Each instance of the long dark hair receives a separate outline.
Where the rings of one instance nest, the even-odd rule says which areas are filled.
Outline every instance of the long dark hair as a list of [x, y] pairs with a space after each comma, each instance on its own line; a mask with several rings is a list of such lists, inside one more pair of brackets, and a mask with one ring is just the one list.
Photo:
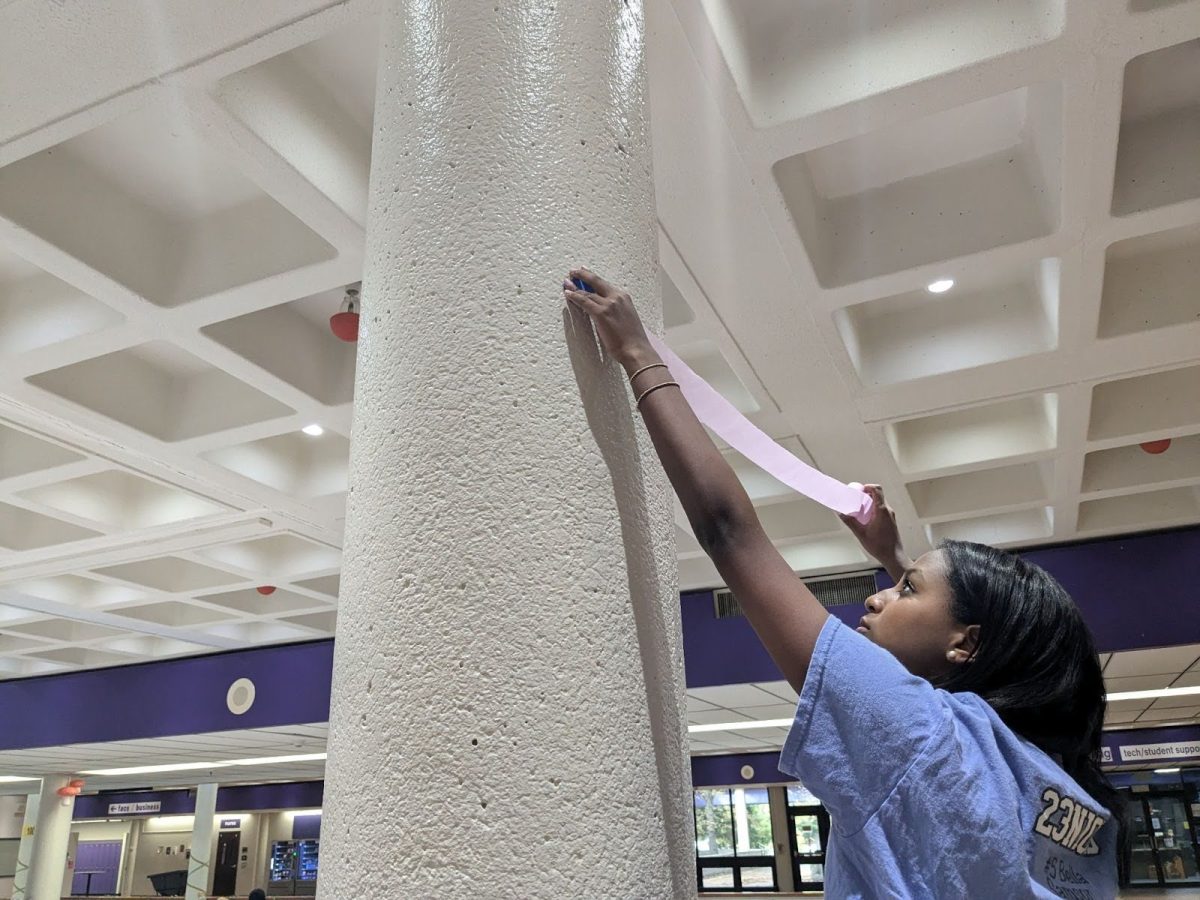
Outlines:
[[1009, 728], [1060, 761], [1065, 771], [1091, 796], [1110, 810], [1118, 829], [1117, 852], [1118, 879], [1123, 884], [1127, 881], [1128, 834], [1124, 802], [1100, 769], [1101, 734], [1106, 705], [1104, 682], [1092, 637], [1076, 604], [1060, 583], [1041, 568], [1014, 555], [986, 545], [948, 540], [940, 546], [945, 555], [952, 596], [952, 613], [963, 625], [979, 625], [979, 645], [970, 663], [954, 666], [952, 672], [937, 682], [937, 686], [952, 692], [974, 692], [987, 701]]

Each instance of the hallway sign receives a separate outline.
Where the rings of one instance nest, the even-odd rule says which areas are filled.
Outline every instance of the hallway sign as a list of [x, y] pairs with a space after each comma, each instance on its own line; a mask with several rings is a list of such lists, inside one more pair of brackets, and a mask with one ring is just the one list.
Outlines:
[[1146, 744], [1124, 745], [1119, 746], [1121, 762], [1131, 762], [1181, 759], [1200, 755], [1200, 741], [1187, 741]]
[[1200, 727], [1186, 725], [1112, 731], [1106, 731], [1103, 736], [1103, 745], [1101, 749], [1101, 760], [1104, 765], [1136, 766], [1143, 763], [1149, 765], [1165, 761], [1181, 761], [1200, 757]]
[[146, 802], [124, 803], [113, 803], [108, 806], [108, 815], [151, 814], [161, 812], [161, 801], [144, 801]]

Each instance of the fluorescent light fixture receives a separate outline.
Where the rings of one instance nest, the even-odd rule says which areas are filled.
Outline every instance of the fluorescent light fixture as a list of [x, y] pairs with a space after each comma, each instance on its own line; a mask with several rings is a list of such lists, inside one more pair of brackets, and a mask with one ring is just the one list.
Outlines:
[[1180, 696], [1200, 695], [1200, 685], [1191, 687], [1169, 688], [1151, 690], [1131, 691], [1106, 694], [1108, 702], [1127, 700], [1153, 699]]
[[927, 285], [927, 292], [938, 294], [943, 293], [948, 291], [955, 286], [955, 280], [946, 278], [933, 281]]
[[315, 437], [320, 436], [324, 433], [324, 428], [318, 424], [315, 423], [304, 426], [302, 430], [304, 434]]
[[79, 774], [97, 776], [118, 776], [190, 771], [234, 767], [297, 763], [323, 760], [327, 759], [327, 753], [317, 753], [270, 757], [237, 759], [220, 761], [165, 764], [84, 771]]
[[315, 809], [311, 809], [289, 810], [285, 812], [286, 815], [294, 817], [297, 816], [319, 816], [324, 814], [321, 808], [317, 808]]
[[34, 781], [41, 780], [35, 777], [21, 776], [0, 776], [0, 783], [10, 783]]
[[768, 728], [790, 727], [795, 719], [788, 718], [786, 719], [760, 720], [751, 720], [740, 722], [718, 723], [703, 725], [690, 725], [688, 729], [689, 733], [694, 733], [724, 731], [739, 731]]
[[[689, 725], [688, 730], [690, 734], [709, 732], [734, 731], [742, 731], [767, 728], [789, 728], [793, 723], [794, 719], [775, 719], [773, 720], [754, 720], [696, 725]], [[1168, 697], [1200, 695], [1200, 686], [1191, 687], [1169, 688], [1150, 690], [1109, 693], [1106, 698], [1110, 702], [1128, 700], [1155, 699]]]
[[1172, 768], [1163, 768], [1155, 769], [1154, 772], [1156, 774], [1175, 774], [1180, 772], [1182, 770], [1178, 767], [1174, 767]]

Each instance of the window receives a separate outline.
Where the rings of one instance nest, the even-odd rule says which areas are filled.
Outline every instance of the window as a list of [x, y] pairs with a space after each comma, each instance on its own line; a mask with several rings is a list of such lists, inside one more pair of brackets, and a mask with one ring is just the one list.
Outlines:
[[697, 838], [698, 886], [702, 891], [774, 891], [776, 887], [773, 838], [768, 793], [765, 788], [738, 788], [703, 789], [694, 791], [694, 812]]

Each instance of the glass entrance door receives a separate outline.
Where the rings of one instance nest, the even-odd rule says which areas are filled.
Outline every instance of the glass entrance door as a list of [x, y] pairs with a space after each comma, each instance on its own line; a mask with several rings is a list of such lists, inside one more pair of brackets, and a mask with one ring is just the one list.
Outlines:
[[1200, 885], [1200, 871], [1197, 864], [1197, 848], [1195, 828], [1182, 792], [1166, 792], [1131, 795], [1127, 801], [1132, 834], [1131, 885]]
[[825, 857], [829, 833], [829, 816], [821, 805], [789, 806], [787, 811], [794, 884], [796, 891], [823, 890]]

